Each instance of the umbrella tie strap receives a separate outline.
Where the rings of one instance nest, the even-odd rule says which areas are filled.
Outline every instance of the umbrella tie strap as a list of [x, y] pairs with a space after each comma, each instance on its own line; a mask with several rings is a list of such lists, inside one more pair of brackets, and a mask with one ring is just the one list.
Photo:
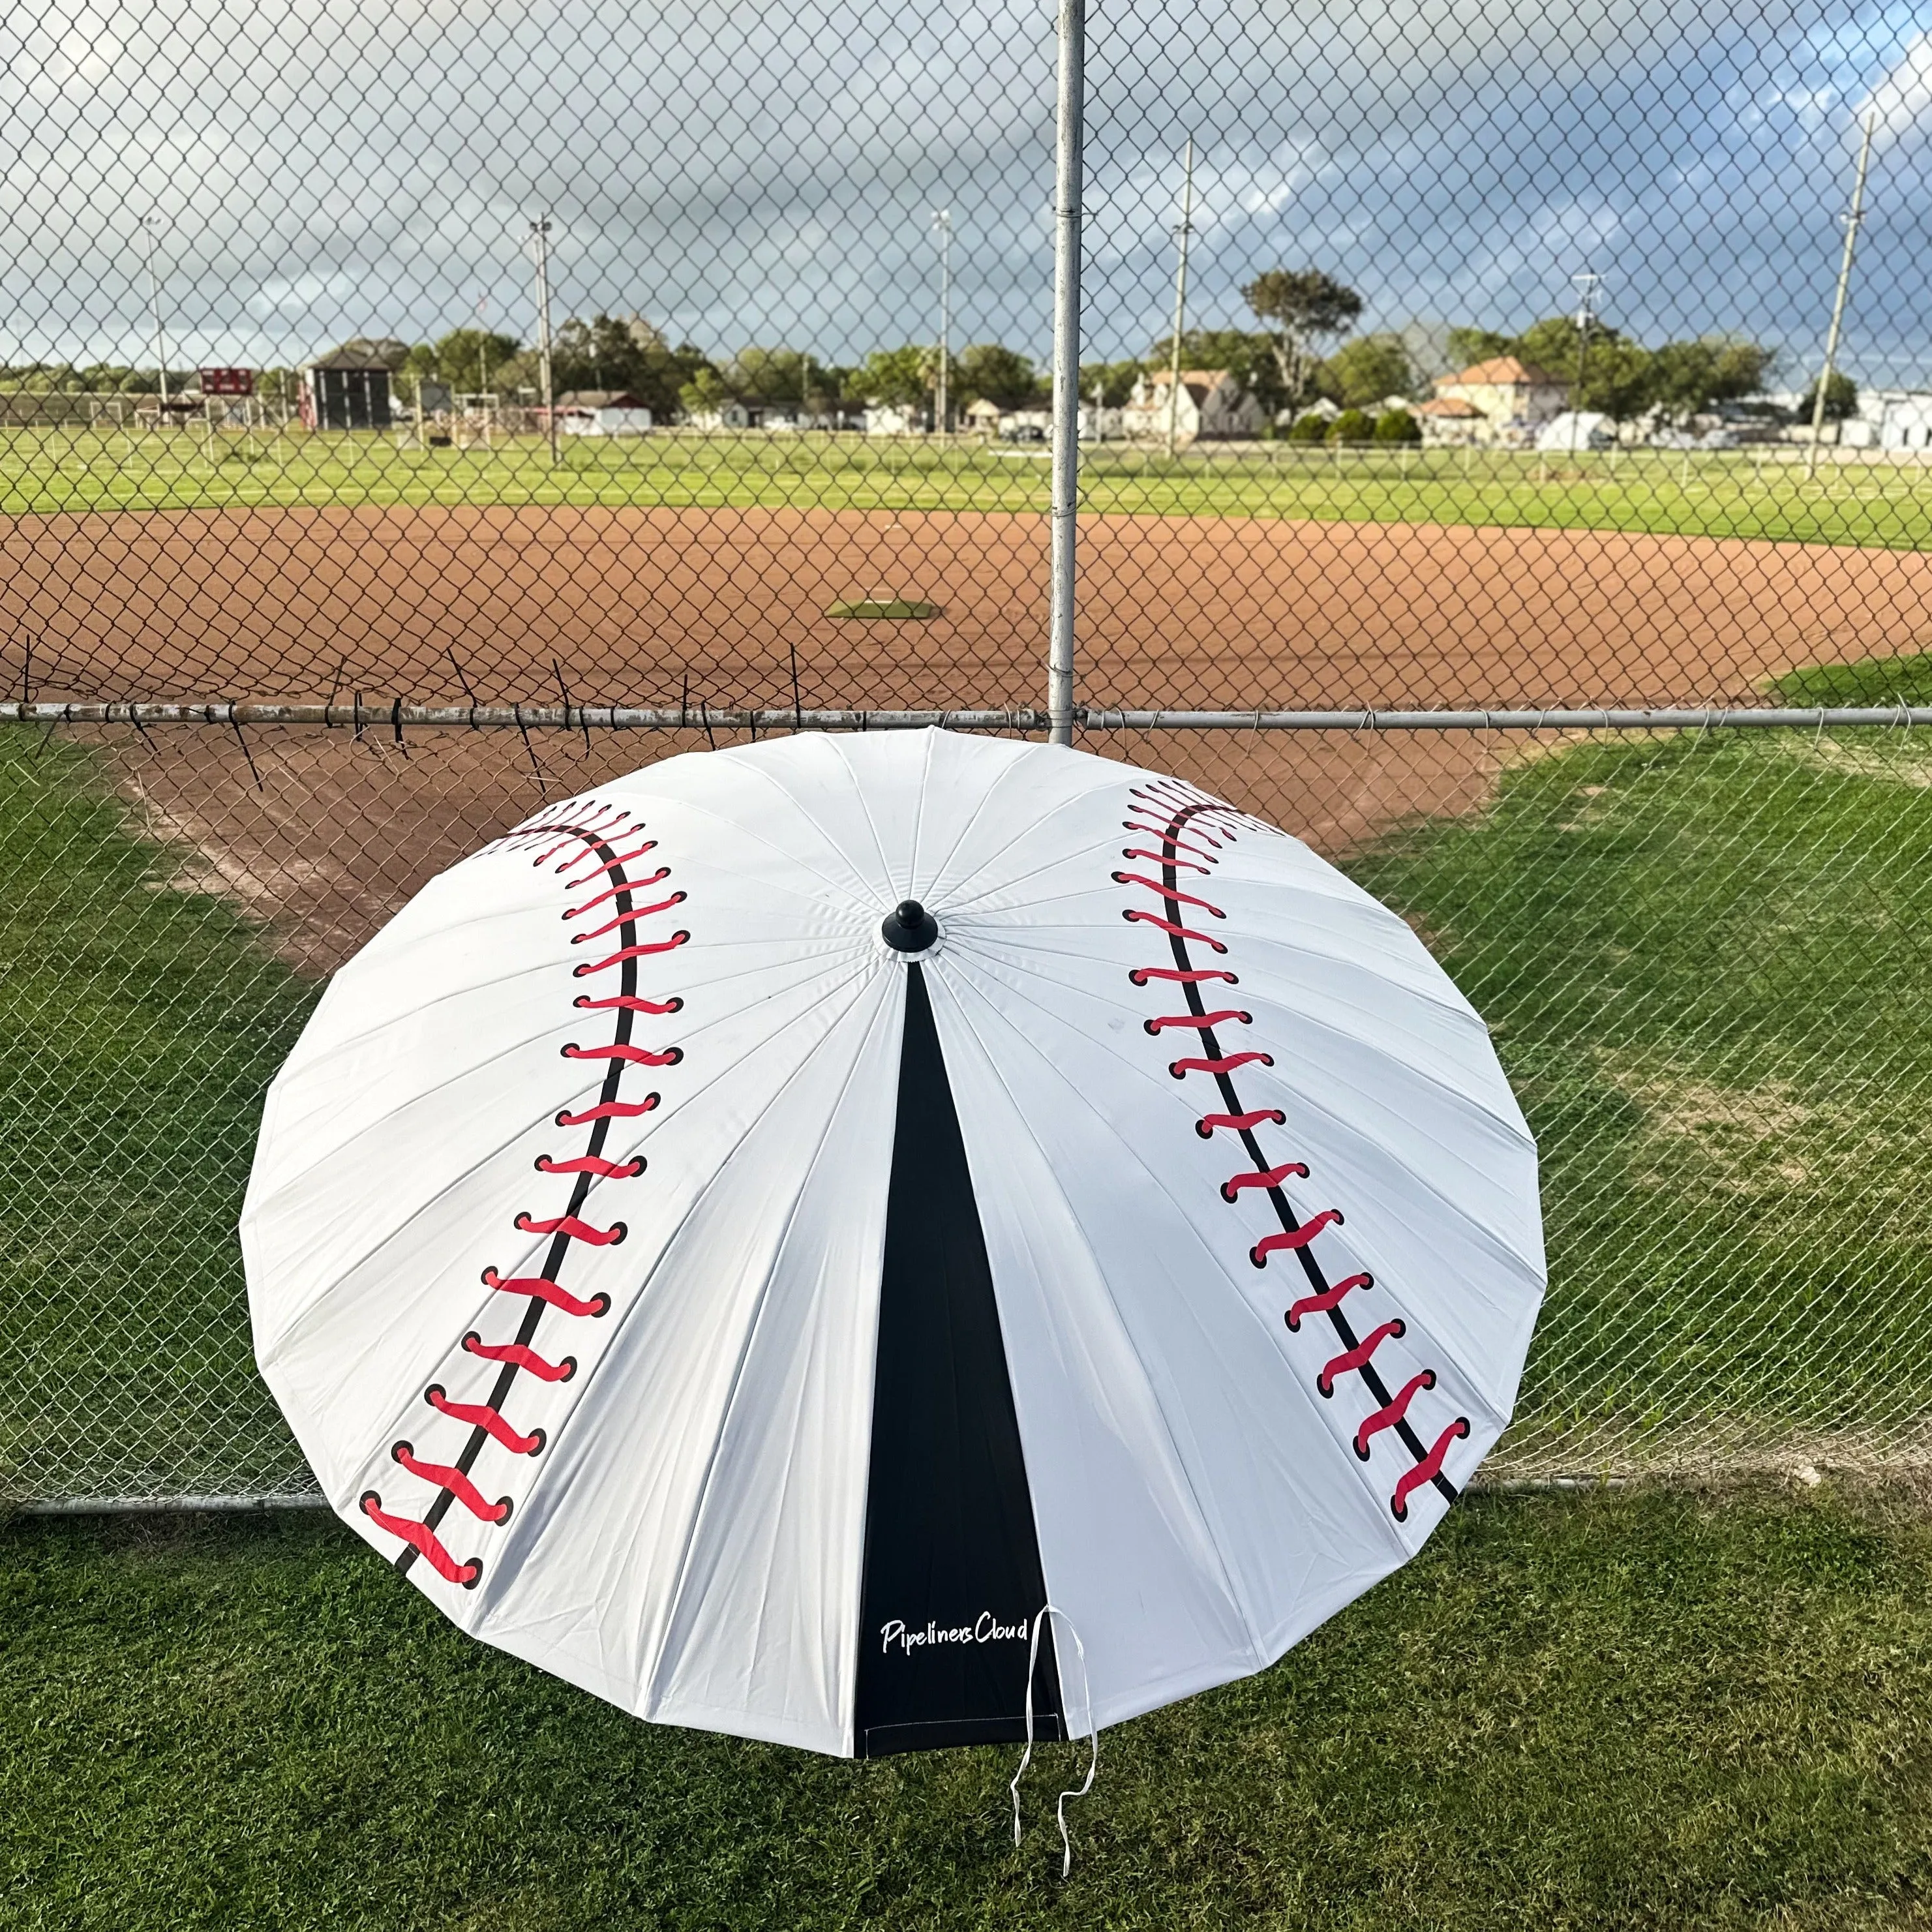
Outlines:
[[592, 1154], [559, 1160], [544, 1155], [538, 1156], [535, 1164], [536, 1172], [551, 1174], [592, 1174], [604, 1179], [634, 1178], [643, 1172], [646, 1163], [641, 1155], [620, 1163]]
[[1022, 1830], [1019, 1786], [1032, 1756], [1035, 1739], [1033, 1685], [1042, 1628], [1048, 1616], [1058, 1618], [1074, 1640], [1082, 1679], [1082, 1700], [1088, 1718], [1091, 1754], [1084, 1780], [1077, 1787], [1061, 1792], [1055, 1811], [1063, 1844], [1063, 1879], [1070, 1874], [1071, 1846], [1066, 1816], [1066, 1802], [1086, 1796], [1093, 1787], [1097, 1768], [1098, 1742], [1083, 1643], [1070, 1617], [1049, 1603], [1034, 1618], [1031, 1630], [1024, 1699], [1025, 1744], [1022, 1759], [1010, 1786], [1013, 1806], [1013, 1837], [1016, 1846], [1021, 1842]]
[[683, 1058], [682, 1048], [676, 1047], [660, 1052], [622, 1043], [585, 1047], [572, 1042], [561, 1049], [562, 1058], [581, 1061], [614, 1060], [656, 1067], [676, 1065]]
[[1358, 1288], [1366, 1290], [1373, 1287], [1373, 1275], [1362, 1272], [1348, 1276], [1319, 1293], [1299, 1299], [1292, 1304], [1285, 1315], [1285, 1323], [1291, 1332], [1298, 1332], [1301, 1318], [1305, 1315], [1328, 1312], [1339, 1307], [1347, 1294]]
[[1157, 779], [1132, 787], [1126, 830], [1149, 839], [1156, 849], [1130, 848], [1123, 856], [1158, 863], [1160, 878], [1114, 871], [1113, 881], [1154, 892], [1174, 919], [1132, 906], [1122, 916], [1167, 934], [1173, 965], [1136, 968], [1127, 976], [1136, 988], [1159, 980], [1185, 989], [1186, 1012], [1154, 1016], [1143, 1023], [1150, 1036], [1171, 1029], [1195, 1033], [1202, 1051], [1169, 1063], [1173, 1077], [1204, 1072], [1216, 1080], [1225, 1108], [1198, 1117], [1195, 1130], [1204, 1140], [1223, 1130], [1240, 1136], [1252, 1166], [1221, 1185], [1222, 1200], [1237, 1205], [1250, 1190], [1269, 1200], [1282, 1225], [1250, 1247], [1250, 1261], [1259, 1270], [1276, 1253], [1293, 1254], [1312, 1291], [1294, 1300], [1284, 1313], [1287, 1330], [1300, 1334], [1304, 1316], [1325, 1316], [1341, 1346], [1315, 1378], [1320, 1395], [1332, 1398], [1337, 1376], [1358, 1372], [1372, 1406], [1354, 1431], [1352, 1448], [1361, 1462], [1370, 1461], [1377, 1437], [1390, 1436], [1412, 1463], [1396, 1476], [1389, 1504], [1396, 1521], [1406, 1521], [1409, 1497], [1432, 1484], [1449, 1502], [1459, 1492], [1443, 1470], [1450, 1445], [1471, 1433], [1468, 1418], [1459, 1417], [1427, 1447], [1408, 1418], [1416, 1396], [1438, 1386], [1437, 1371], [1425, 1367], [1392, 1394], [1372, 1360], [1380, 1344], [1406, 1332], [1400, 1317], [1388, 1321], [1359, 1340], [1342, 1306], [1347, 1294], [1373, 1286], [1373, 1276], [1362, 1270], [1330, 1283], [1315, 1255], [1314, 1243], [1329, 1228], [1345, 1225], [1341, 1209], [1327, 1207], [1306, 1217], [1287, 1199], [1283, 1183], [1310, 1178], [1309, 1165], [1298, 1160], [1271, 1163], [1253, 1133], [1258, 1126], [1287, 1124], [1282, 1108], [1244, 1108], [1233, 1077], [1246, 1066], [1274, 1065], [1265, 1052], [1222, 1053], [1216, 1028], [1253, 1022], [1247, 1011], [1208, 1009], [1196, 988], [1208, 980], [1238, 984], [1235, 972], [1196, 967], [1189, 948], [1200, 944], [1225, 956], [1226, 944], [1180, 923], [1182, 908], [1195, 907], [1223, 919], [1225, 911], [1179, 886], [1179, 874], [1209, 875], [1241, 830], [1261, 823], [1180, 780]]
[[562, 1111], [556, 1116], [555, 1124], [560, 1127], [568, 1127], [610, 1119], [626, 1119], [638, 1118], [651, 1112], [659, 1104], [660, 1096], [653, 1092], [638, 1102], [602, 1101], [579, 1112]]

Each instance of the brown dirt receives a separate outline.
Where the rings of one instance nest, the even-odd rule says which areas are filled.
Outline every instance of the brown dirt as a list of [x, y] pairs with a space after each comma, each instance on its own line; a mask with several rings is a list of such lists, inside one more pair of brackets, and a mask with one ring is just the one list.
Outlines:
[[[1037, 516], [776, 510], [335, 508], [17, 519], [0, 532], [0, 677], [40, 697], [344, 697], [482, 700], [573, 701], [788, 705], [832, 706], [1027, 705], [1042, 701], [1046, 570], [1045, 520]], [[1749, 700], [1768, 677], [1796, 665], [1927, 647], [1932, 559], [1908, 554], [1610, 533], [1112, 517], [1083, 525], [1080, 689], [1088, 704], [1142, 706], [1614, 705]], [[274, 916], [284, 950], [312, 970], [338, 961], [416, 882], [536, 801], [596, 779], [705, 740], [698, 733], [581, 741], [560, 734], [446, 734], [398, 748], [382, 734], [250, 732], [254, 767], [233, 736], [202, 730], [112, 740], [116, 769], [157, 830], [194, 854], [200, 880]], [[1513, 749], [1482, 734], [1339, 735], [1111, 734], [1092, 748], [1183, 771], [1335, 852], [1402, 817], [1474, 807]], [[884, 592], [941, 605], [932, 622], [834, 620], [830, 603]]]

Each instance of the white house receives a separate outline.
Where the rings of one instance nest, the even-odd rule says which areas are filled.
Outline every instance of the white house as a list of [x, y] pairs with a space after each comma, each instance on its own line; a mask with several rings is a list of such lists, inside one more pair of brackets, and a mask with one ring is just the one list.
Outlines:
[[560, 434], [565, 435], [595, 436], [645, 434], [653, 427], [652, 411], [634, 395], [625, 392], [568, 391], [556, 398], [554, 407]]
[[[1257, 434], [1264, 418], [1260, 405], [1227, 370], [1182, 371], [1180, 392], [1172, 400], [1174, 432], [1178, 441], [1250, 436]], [[1171, 377], [1166, 371], [1141, 376], [1120, 416], [1125, 436], [1132, 440], [1165, 438], [1169, 426]]]
[[[1901, 389], [1862, 389], [1856, 414], [1842, 424], [1839, 441], [1845, 446], [1890, 451], [1932, 452], [1932, 392]], [[1808, 418], [1803, 427], [1808, 441]]]
[[868, 436], [906, 436], [930, 434], [932, 412], [926, 404], [899, 405], [868, 403], [863, 411], [863, 433]]

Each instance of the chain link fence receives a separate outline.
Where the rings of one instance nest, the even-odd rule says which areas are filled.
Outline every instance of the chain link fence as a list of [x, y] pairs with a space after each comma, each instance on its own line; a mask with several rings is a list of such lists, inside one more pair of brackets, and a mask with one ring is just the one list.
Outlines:
[[1932, 350], [1925, 324], [1932, 37], [1879, 8], [1366, 7], [1130, 2], [1084, 22], [1084, 159], [1071, 166], [1076, 8], [675, 6], [132, 6], [59, 0], [0, 40], [0, 794], [8, 1133], [0, 1216], [0, 1496], [29, 1504], [307, 1494], [307, 1472], [251, 1367], [234, 1228], [263, 1090], [328, 974], [424, 879], [532, 808], [658, 756], [794, 728], [882, 728], [940, 712], [958, 728], [1044, 734], [1186, 776], [1299, 833], [1405, 913], [1490, 1020], [1544, 1152], [1552, 1291], [1498, 1473], [1524, 1477], [1922, 1456], [1930, 1401], [1932, 926]]

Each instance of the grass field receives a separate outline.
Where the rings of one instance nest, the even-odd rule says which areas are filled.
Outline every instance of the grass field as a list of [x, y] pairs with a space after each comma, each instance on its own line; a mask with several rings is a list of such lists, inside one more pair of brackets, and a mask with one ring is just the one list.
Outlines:
[[1106, 1732], [1096, 1792], [1070, 1809], [1076, 1862], [1063, 1883], [1053, 1794], [1077, 1780], [1070, 1748], [1052, 1747], [1026, 1786], [1027, 1838], [1014, 1850], [1006, 1789], [1016, 1750], [962, 1750], [860, 1765], [644, 1724], [463, 1636], [331, 1519], [0, 1526], [0, 1924], [12, 1932], [167, 1932], [212, 1927], [332, 1932], [568, 1932], [573, 1928], [751, 1932], [824, 1928], [1761, 1928], [1771, 1932], [1873, 1932], [1932, 1922], [1932, 1516], [1910, 1495], [1819, 1490], [1471, 1497], [1414, 1562], [1260, 1676]]
[[[1045, 512], [1048, 491], [1044, 452], [958, 443], [950, 449], [856, 436], [676, 436], [566, 442], [555, 470], [540, 439], [518, 438], [488, 448], [416, 449], [405, 434], [220, 433], [212, 448], [194, 431], [100, 430], [14, 430], [0, 434], [0, 514], [356, 504], [646, 506]], [[1170, 460], [1156, 451], [1103, 445], [1083, 451], [1084, 506], [1091, 513], [1601, 530], [1918, 549], [1932, 541], [1932, 467], [1904, 463], [1828, 464], [1810, 484], [1788, 449], [1701, 453], [1638, 451], [1550, 458], [1507, 452], [1308, 450], [1283, 443], [1203, 447]]]

